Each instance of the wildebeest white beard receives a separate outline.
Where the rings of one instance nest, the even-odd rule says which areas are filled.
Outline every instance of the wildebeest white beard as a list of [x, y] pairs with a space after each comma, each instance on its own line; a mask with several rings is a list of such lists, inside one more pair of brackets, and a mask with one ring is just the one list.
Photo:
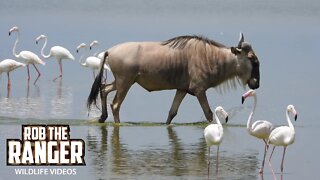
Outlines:
[[214, 87], [216, 91], [220, 94], [223, 94], [227, 92], [231, 89], [236, 90], [238, 86], [241, 86], [244, 90], [245, 88], [245, 84], [243, 84], [241, 80], [240, 81], [239, 77], [235, 76], [235, 77], [230, 78], [224, 81], [218, 85], [219, 86]]

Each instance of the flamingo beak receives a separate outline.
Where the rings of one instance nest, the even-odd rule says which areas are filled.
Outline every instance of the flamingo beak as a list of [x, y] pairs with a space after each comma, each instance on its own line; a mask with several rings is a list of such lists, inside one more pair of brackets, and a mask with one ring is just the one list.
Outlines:
[[244, 95], [243, 97], [242, 95], [242, 105], [244, 103], [245, 99]]
[[296, 122], [297, 119], [297, 112], [294, 117]]
[[225, 118], [226, 124], [228, 121], [228, 116], [226, 116], [226, 120]]
[[36, 41], [36, 44], [38, 44], [38, 41]]
[[9, 30], [9, 35], [10, 37], [11, 33]]
[[89, 49], [91, 50], [92, 48], [90, 45]]
[[78, 53], [79, 51], [77, 48], [76, 52]]

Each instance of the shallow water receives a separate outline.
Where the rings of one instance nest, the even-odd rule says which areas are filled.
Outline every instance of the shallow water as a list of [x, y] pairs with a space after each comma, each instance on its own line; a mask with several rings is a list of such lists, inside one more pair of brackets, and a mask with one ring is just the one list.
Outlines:
[[[0, 116], [1, 162], [5, 159], [5, 139], [10, 138], [20, 138], [20, 123], [67, 123], [71, 125], [72, 136], [85, 139], [87, 167], [77, 167], [79, 175], [65, 178], [108, 179], [206, 179], [206, 148], [203, 137], [203, 125], [191, 125], [179, 124], [170, 128], [158, 123], [164, 123], [174, 95], [174, 91], [166, 91], [149, 93], [137, 85], [132, 86], [124, 102], [120, 113], [122, 122], [133, 122], [134, 125], [121, 126], [89, 124], [85, 121], [100, 115], [99, 109], [95, 109], [88, 115], [86, 108], [86, 101], [93, 79], [91, 71], [80, 66], [77, 62], [80, 56], [76, 52], [76, 46], [83, 42], [88, 44], [95, 39], [100, 42], [100, 50], [106, 49], [116, 44], [127, 41], [162, 41], [179, 35], [192, 34], [204, 35], [230, 46], [236, 45], [240, 30], [244, 33], [245, 39], [251, 43], [260, 60], [261, 86], [258, 90], [258, 104], [255, 119], [266, 119], [277, 125], [285, 124], [285, 109], [288, 104], [294, 104], [299, 114], [296, 124], [296, 143], [287, 149], [284, 179], [313, 179], [317, 176], [316, 161], [320, 146], [314, 139], [320, 135], [320, 116], [317, 105], [320, 89], [319, 79], [317, 75], [320, 62], [318, 56], [320, 29], [320, 2], [315, 0], [303, 1], [254, 1], [250, 0], [240, 1], [197, 1], [193, 0], [183, 1], [177, 0], [168, 2], [139, 0], [134, 2], [128, 1], [70, 1], [66, 2], [58, 0], [47, 2], [37, 0], [27, 1], [0, 1], [0, 42], [0, 59], [12, 58], [12, 48], [16, 35], [8, 36], [9, 29], [15, 25], [19, 26], [21, 35], [17, 50], [29, 50], [39, 54], [43, 44], [35, 45], [35, 38], [42, 33], [48, 35], [48, 46], [61, 45], [69, 49], [76, 58], [75, 62], [63, 61], [63, 79], [53, 82], [53, 78], [58, 75], [58, 66], [55, 59], [46, 60], [46, 66], [37, 66], [42, 74], [36, 85], [32, 85], [36, 74], [31, 66], [31, 81], [27, 83], [25, 67], [11, 73], [12, 86], [9, 93], [6, 88], [7, 78], [3, 73], [0, 82]], [[240, 88], [221, 94], [212, 89], [207, 92], [211, 108], [222, 105], [230, 115], [230, 123], [237, 126], [227, 126], [224, 142], [221, 146], [221, 159], [219, 179], [262, 179], [257, 174], [263, 152], [262, 143], [250, 137], [244, 127], [252, 105], [252, 99], [241, 105], [241, 96], [246, 90]], [[173, 123], [192, 123], [204, 120], [203, 113], [195, 97], [187, 96], [182, 103], [178, 114]], [[2, 179], [6, 179], [12, 176], [12, 169], [1, 163]], [[274, 167], [278, 173], [282, 151], [279, 147], [274, 158]], [[273, 179], [267, 164], [264, 179]], [[18, 179], [35, 178], [32, 176], [14, 176]], [[107, 122], [114, 121], [111, 116]], [[144, 122], [152, 124], [145, 127]], [[211, 155], [213, 164], [215, 155]], [[112, 100], [112, 93], [108, 101]], [[45, 178], [58, 178], [54, 176]]]
[[[202, 134], [205, 124], [201, 123], [197, 124], [177, 124], [172, 126], [168, 126], [159, 124], [146, 124], [129, 123], [122, 126], [118, 126], [110, 124], [103, 125], [79, 120], [70, 120], [66, 122], [71, 125], [71, 137], [74, 139], [80, 138], [84, 140], [86, 145], [85, 159], [86, 163], [86, 167], [69, 167], [76, 168], [77, 174], [72, 176], [58, 176], [63, 179], [75, 179], [80, 177], [87, 179], [176, 179], [206, 179], [207, 175], [207, 149], [205, 141]], [[210, 171], [210, 179], [273, 179], [270, 168], [266, 163], [264, 175], [262, 178], [258, 173], [263, 153], [263, 142], [250, 137], [247, 133], [245, 126], [234, 125], [232, 124], [224, 127], [224, 139], [220, 147], [218, 176], [215, 172], [216, 154], [216, 147], [212, 147], [210, 158], [211, 162]], [[317, 165], [313, 153], [320, 151], [319, 147], [309, 148], [304, 148], [312, 145], [312, 141], [305, 141], [303, 140], [314, 135], [317, 128], [296, 127], [297, 134], [295, 144], [289, 147], [286, 154], [285, 165], [285, 171], [282, 178], [291, 180], [315, 177], [315, 173]], [[4, 140], [0, 143], [1, 147], [5, 147], [5, 138], [21, 138], [21, 123], [11, 119], [10, 123], [6, 118], [1, 118], [0, 125], [2, 130], [0, 134]], [[282, 152], [282, 148], [278, 148], [275, 152], [272, 161], [277, 178], [280, 179], [280, 164]], [[13, 176], [15, 167], [9, 167], [1, 163], [0, 167], [4, 173], [2, 175], [2, 179], [6, 179]], [[50, 178], [55, 179], [57, 176], [30, 176], [14, 175], [15, 178], [31, 179]], [[1, 150], [0, 157], [1, 161], [5, 162], [6, 152]], [[28, 123], [43, 123], [43, 121], [28, 120]], [[61, 120], [51, 120], [50, 124], [61, 123]], [[61, 167], [47, 167], [52, 169]], [[297, 155], [298, 151], [302, 155]]]

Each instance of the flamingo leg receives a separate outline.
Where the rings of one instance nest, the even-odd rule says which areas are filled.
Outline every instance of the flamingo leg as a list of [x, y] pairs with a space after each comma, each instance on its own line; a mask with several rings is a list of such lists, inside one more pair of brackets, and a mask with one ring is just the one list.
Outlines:
[[208, 148], [208, 161], [207, 159], [208, 163], [207, 161], [208, 167], [207, 171], [208, 173], [208, 180], [209, 180], [210, 168], [210, 145]]
[[217, 160], [216, 165], [216, 173], [218, 176], [218, 171], [219, 157], [219, 144], [217, 147], [217, 158], [216, 162]]
[[275, 147], [274, 145], [271, 153], [271, 154], [269, 158], [269, 165], [271, 169], [274, 179], [276, 180], [276, 177], [274, 171], [272, 167], [271, 160]]
[[7, 72], [8, 82], [7, 87], [9, 91], [11, 85], [9, 72]]
[[7, 92], [7, 98], [11, 97], [10, 96], [10, 89], [11, 85], [9, 72], [7, 72], [8, 79]]
[[37, 72], [38, 74], [38, 75], [35, 81], [34, 82], [34, 86], [41, 75], [40, 71], [39, 71], [35, 65], [34, 63], [33, 66]]
[[283, 168], [284, 160], [286, 149], [286, 147], [284, 147], [283, 155], [281, 165], [281, 173], [283, 173]]
[[266, 141], [264, 138], [263, 140], [265, 144], [264, 151], [264, 156], [263, 160], [259, 173], [262, 174], [264, 169], [265, 160], [266, 154], [268, 150], [269, 146], [268, 146]]
[[271, 154], [269, 158], [269, 162], [270, 164], [271, 160], [275, 147], [274, 145], [271, 153]]
[[28, 82], [30, 79], [30, 74], [29, 69], [29, 65], [27, 65], [27, 76], [28, 74], [27, 78]]
[[59, 78], [62, 78], [62, 64], [61, 60], [58, 60], [59, 66], [60, 75], [53, 79], [53, 81], [54, 81]]

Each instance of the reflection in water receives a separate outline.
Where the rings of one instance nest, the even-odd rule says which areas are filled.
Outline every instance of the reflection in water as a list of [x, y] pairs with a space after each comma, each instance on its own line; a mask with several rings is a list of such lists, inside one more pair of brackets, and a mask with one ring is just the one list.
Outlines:
[[[41, 87], [27, 83], [25, 91], [18, 92], [24, 94], [21, 96], [16, 96], [10, 97], [10, 93], [8, 95], [9, 97], [0, 97], [0, 115], [6, 117], [12, 117], [24, 119], [33, 119], [31, 118], [39, 119], [43, 119], [60, 118], [62, 119], [72, 115], [73, 111], [72, 109], [73, 99], [73, 88], [68, 86], [64, 86], [61, 81], [59, 83], [55, 83], [56, 88], [52, 88], [46, 89], [46, 87]], [[45, 93], [41, 94], [42, 90]]]
[[35, 117], [39, 118], [43, 117], [45, 113], [45, 109], [43, 105], [45, 100], [40, 97], [34, 97], [31, 101], [29, 97], [26, 98], [22, 97], [23, 98], [1, 98], [0, 101], [0, 114], [2, 114], [6, 116], [7, 117], [30, 118], [34, 118]]
[[174, 130], [172, 126], [168, 126], [167, 128], [168, 132], [168, 136], [170, 141], [171, 146], [171, 150], [172, 154], [169, 157], [175, 161], [172, 161], [173, 170], [172, 168], [173, 173], [171, 174], [174, 174], [178, 176], [180, 176], [184, 174], [186, 170], [186, 168], [181, 168], [181, 166], [184, 166], [183, 160], [185, 160], [185, 156], [180, 152], [183, 152], [183, 148], [180, 140]]
[[[124, 144], [121, 137], [120, 132], [121, 128], [131, 128], [115, 126], [108, 127], [104, 125], [99, 127], [95, 126], [89, 127], [87, 138], [87, 155], [92, 161], [87, 161], [88, 167], [92, 167], [92, 170], [97, 179], [124, 178], [133, 178], [144, 179], [152, 177], [167, 177], [169, 179], [176, 179], [177, 177], [191, 179], [203, 179], [207, 178], [207, 165], [206, 152], [207, 150], [205, 141], [203, 137], [199, 138], [197, 142], [185, 143], [178, 136], [174, 127], [167, 127], [169, 146], [157, 146], [157, 142], [151, 146], [145, 145], [149, 148], [142, 148], [138, 150], [131, 148], [130, 144]], [[257, 167], [258, 163], [258, 154], [252, 154], [252, 152], [243, 152], [239, 154], [233, 154], [231, 149], [226, 150], [222, 149], [219, 167], [219, 179], [258, 179]], [[217, 178], [215, 175], [209, 177]], [[111, 134], [109, 138], [107, 134]]]
[[70, 87], [62, 85], [62, 79], [57, 80], [59, 81], [56, 85], [56, 94], [52, 96], [51, 103], [50, 113], [51, 117], [58, 118], [62, 118], [69, 115], [71, 112], [72, 114], [72, 107], [73, 93], [73, 89]]
[[104, 168], [108, 167], [106, 163], [108, 162], [108, 157], [107, 152], [108, 154], [107, 147], [108, 149], [107, 137], [108, 133], [106, 124], [99, 127], [94, 127], [100, 129], [100, 131], [89, 129], [89, 131], [87, 137], [87, 141], [86, 143], [90, 154], [94, 154], [94, 156], [90, 156], [92, 159], [92, 166], [94, 170], [94, 174], [96, 174], [100, 177], [106, 177], [106, 172]]

